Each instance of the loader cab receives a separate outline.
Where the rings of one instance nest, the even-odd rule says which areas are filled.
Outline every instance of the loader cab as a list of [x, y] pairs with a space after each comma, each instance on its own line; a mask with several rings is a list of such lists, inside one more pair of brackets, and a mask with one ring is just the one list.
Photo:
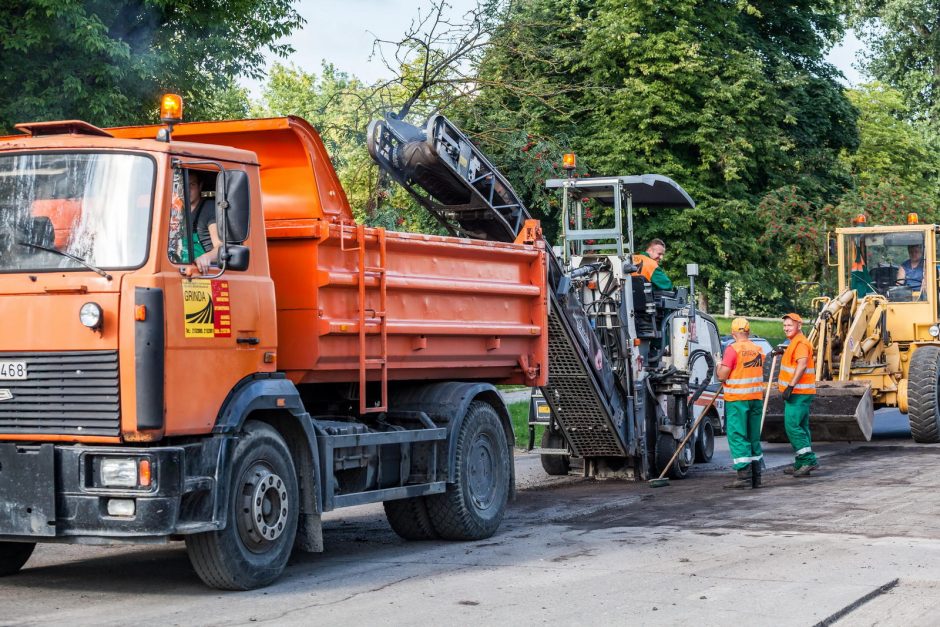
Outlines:
[[840, 293], [847, 289], [854, 290], [860, 299], [870, 295], [883, 298], [887, 302], [886, 325], [891, 337], [898, 341], [931, 340], [930, 328], [938, 318], [938, 255], [934, 225], [912, 224], [890, 226], [859, 226], [838, 230]]

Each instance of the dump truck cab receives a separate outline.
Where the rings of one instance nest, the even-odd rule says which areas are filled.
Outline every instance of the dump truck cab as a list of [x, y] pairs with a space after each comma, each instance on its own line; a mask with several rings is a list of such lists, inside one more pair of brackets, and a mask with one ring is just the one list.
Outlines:
[[293, 549], [323, 551], [320, 515], [338, 507], [383, 502], [391, 527], [406, 539], [480, 539], [496, 533], [514, 489], [511, 418], [494, 384], [541, 385], [547, 378], [546, 258], [542, 241], [478, 242], [455, 237], [391, 232], [357, 223], [318, 133], [303, 119], [289, 117], [100, 129], [79, 120], [18, 125], [21, 134], [0, 138], [0, 562], [0, 576], [19, 571], [38, 542], [97, 544], [185, 541], [193, 567], [206, 584], [223, 589], [250, 589], [268, 584], [282, 572]]

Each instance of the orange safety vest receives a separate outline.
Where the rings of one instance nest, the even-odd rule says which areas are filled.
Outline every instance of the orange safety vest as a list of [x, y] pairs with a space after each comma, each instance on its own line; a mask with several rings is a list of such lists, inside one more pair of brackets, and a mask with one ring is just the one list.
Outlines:
[[759, 347], [749, 340], [740, 340], [733, 343], [730, 348], [735, 351], [737, 358], [734, 368], [724, 383], [724, 397], [726, 401], [760, 400], [763, 395], [763, 354]]
[[658, 263], [647, 255], [637, 254], [632, 257], [633, 264], [639, 266], [639, 270], [633, 273], [634, 276], [643, 276], [647, 281], [651, 281], [652, 275], [658, 267]]
[[[813, 347], [803, 333], [799, 333], [791, 340], [782, 357], [781, 366], [778, 381], [779, 392], [783, 392], [789, 385], [793, 384], [793, 394], [815, 394], [815, 373], [813, 353]], [[807, 366], [799, 381], [793, 382], [792, 378], [796, 371], [797, 361], [795, 357], [796, 349], [800, 345], [805, 345], [808, 349]]]

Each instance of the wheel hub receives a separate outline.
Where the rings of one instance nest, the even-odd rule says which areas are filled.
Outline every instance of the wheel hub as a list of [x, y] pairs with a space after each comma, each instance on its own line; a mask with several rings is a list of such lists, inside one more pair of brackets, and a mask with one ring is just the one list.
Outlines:
[[256, 551], [264, 551], [284, 533], [287, 523], [290, 505], [288, 499], [287, 487], [283, 479], [266, 466], [256, 465], [246, 475], [242, 491], [242, 505], [238, 522], [239, 532], [247, 547]]
[[496, 470], [495, 465], [498, 458], [494, 450], [494, 443], [487, 437], [482, 435], [474, 441], [470, 451], [468, 467], [470, 497], [475, 507], [481, 510], [486, 509], [492, 505], [498, 488], [495, 483]]

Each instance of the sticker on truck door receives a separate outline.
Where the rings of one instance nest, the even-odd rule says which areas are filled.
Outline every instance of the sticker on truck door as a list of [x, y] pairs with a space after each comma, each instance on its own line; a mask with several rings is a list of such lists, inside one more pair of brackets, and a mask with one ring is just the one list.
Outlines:
[[218, 337], [222, 338], [231, 337], [231, 318], [228, 282], [219, 280], [195, 279], [182, 281], [185, 337], [190, 338], [209, 338]]

